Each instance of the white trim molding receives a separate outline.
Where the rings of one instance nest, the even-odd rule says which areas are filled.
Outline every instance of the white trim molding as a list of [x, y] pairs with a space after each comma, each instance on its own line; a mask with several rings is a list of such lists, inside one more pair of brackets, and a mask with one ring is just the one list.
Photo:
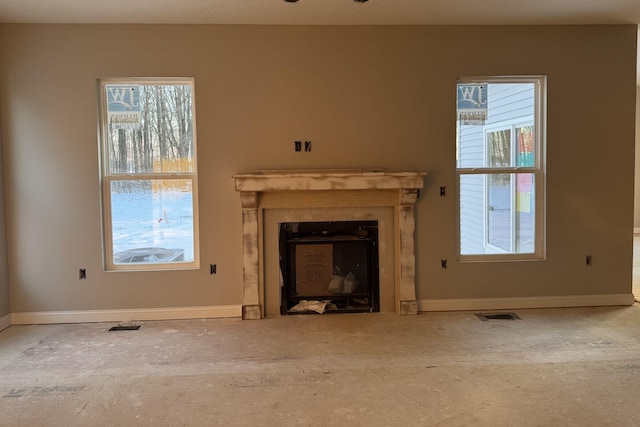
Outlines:
[[464, 299], [430, 299], [418, 301], [418, 310], [423, 312], [440, 311], [496, 310], [519, 309], [550, 308], [585, 307], [596, 306], [628, 306], [634, 304], [634, 296], [631, 294], [591, 295], [561, 296], [529, 297], [511, 298], [486, 298]]
[[11, 326], [12, 322], [11, 321], [12, 317], [11, 314], [8, 314], [0, 318], [0, 331], [2, 331], [10, 326]]
[[32, 312], [12, 313], [11, 318], [11, 324], [16, 325], [48, 324], [105, 322], [125, 322], [145, 320], [149, 321], [160, 320], [178, 320], [208, 318], [218, 318], [241, 317], [242, 311], [242, 305], [225, 305], [221, 306], [183, 307], [141, 309], [101, 310]]

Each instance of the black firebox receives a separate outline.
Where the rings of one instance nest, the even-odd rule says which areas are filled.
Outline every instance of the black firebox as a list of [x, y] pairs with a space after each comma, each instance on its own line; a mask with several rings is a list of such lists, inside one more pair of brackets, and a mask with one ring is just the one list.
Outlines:
[[[281, 315], [315, 312], [335, 313], [342, 312], [379, 312], [378, 221], [326, 221], [324, 222], [292, 222], [279, 224], [279, 241], [281, 281]], [[317, 310], [308, 310], [310, 304]]]

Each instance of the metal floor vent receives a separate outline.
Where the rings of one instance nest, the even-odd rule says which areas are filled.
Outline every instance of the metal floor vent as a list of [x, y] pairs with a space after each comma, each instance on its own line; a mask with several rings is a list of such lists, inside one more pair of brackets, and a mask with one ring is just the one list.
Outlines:
[[494, 320], [522, 320], [516, 313], [511, 312], [509, 313], [475, 313], [478, 318], [483, 321]]
[[118, 325], [120, 326], [115, 326], [110, 328], [108, 331], [129, 331], [136, 330], [140, 329], [140, 325]]

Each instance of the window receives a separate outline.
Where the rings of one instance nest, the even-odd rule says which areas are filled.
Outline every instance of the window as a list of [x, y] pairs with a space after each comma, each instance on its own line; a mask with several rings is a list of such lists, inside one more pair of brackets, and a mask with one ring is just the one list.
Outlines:
[[457, 85], [457, 161], [459, 232], [459, 254], [461, 260], [481, 260], [534, 259], [544, 257], [544, 205], [545, 77], [493, 77], [478, 79], [461, 79]]
[[193, 79], [104, 79], [99, 82], [100, 94], [100, 136], [105, 266], [109, 270], [138, 270], [192, 268], [199, 268], [198, 244], [196, 144]]

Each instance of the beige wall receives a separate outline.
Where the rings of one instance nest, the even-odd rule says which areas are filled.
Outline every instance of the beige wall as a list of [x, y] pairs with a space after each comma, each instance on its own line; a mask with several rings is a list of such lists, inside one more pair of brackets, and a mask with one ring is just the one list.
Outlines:
[[[634, 228], [640, 229], [640, 77], [638, 81], [639, 85], [636, 88], [636, 140], [635, 162], [636, 166], [635, 173], [635, 185], [634, 208]], [[640, 65], [638, 72], [640, 73]], [[640, 57], [638, 60], [640, 64]], [[640, 46], [639, 51], [640, 53]]]
[[[419, 299], [617, 294], [631, 293], [634, 160], [636, 26], [568, 27], [269, 27], [242, 26], [81, 26], [1, 25], [2, 58], [0, 85], [8, 230], [9, 279], [13, 312], [242, 304], [241, 206], [230, 175], [251, 169], [380, 167], [427, 171], [426, 188], [417, 204], [417, 274]], [[197, 271], [107, 273], [102, 270], [100, 207], [96, 131], [96, 78], [120, 76], [195, 76], [196, 90], [200, 194], [201, 269]], [[454, 90], [457, 76], [541, 74], [548, 75], [547, 260], [539, 262], [456, 263], [456, 234]], [[313, 153], [294, 153], [293, 140], [313, 140]], [[218, 264], [218, 275], [208, 275], [208, 263]], [[80, 267], [87, 269], [88, 279], [77, 280]], [[586, 254], [593, 255], [593, 267], [584, 267]], [[448, 197], [439, 197], [439, 186], [448, 186]], [[449, 269], [441, 270], [440, 259], [449, 259]]]
[[[6, 235], [5, 218], [4, 190], [3, 179], [2, 150], [1, 139], [0, 140], [0, 319], [9, 314], [10, 314], [9, 293], [9, 285], [8, 276]], [[0, 329], [2, 329], [1, 324]]]

